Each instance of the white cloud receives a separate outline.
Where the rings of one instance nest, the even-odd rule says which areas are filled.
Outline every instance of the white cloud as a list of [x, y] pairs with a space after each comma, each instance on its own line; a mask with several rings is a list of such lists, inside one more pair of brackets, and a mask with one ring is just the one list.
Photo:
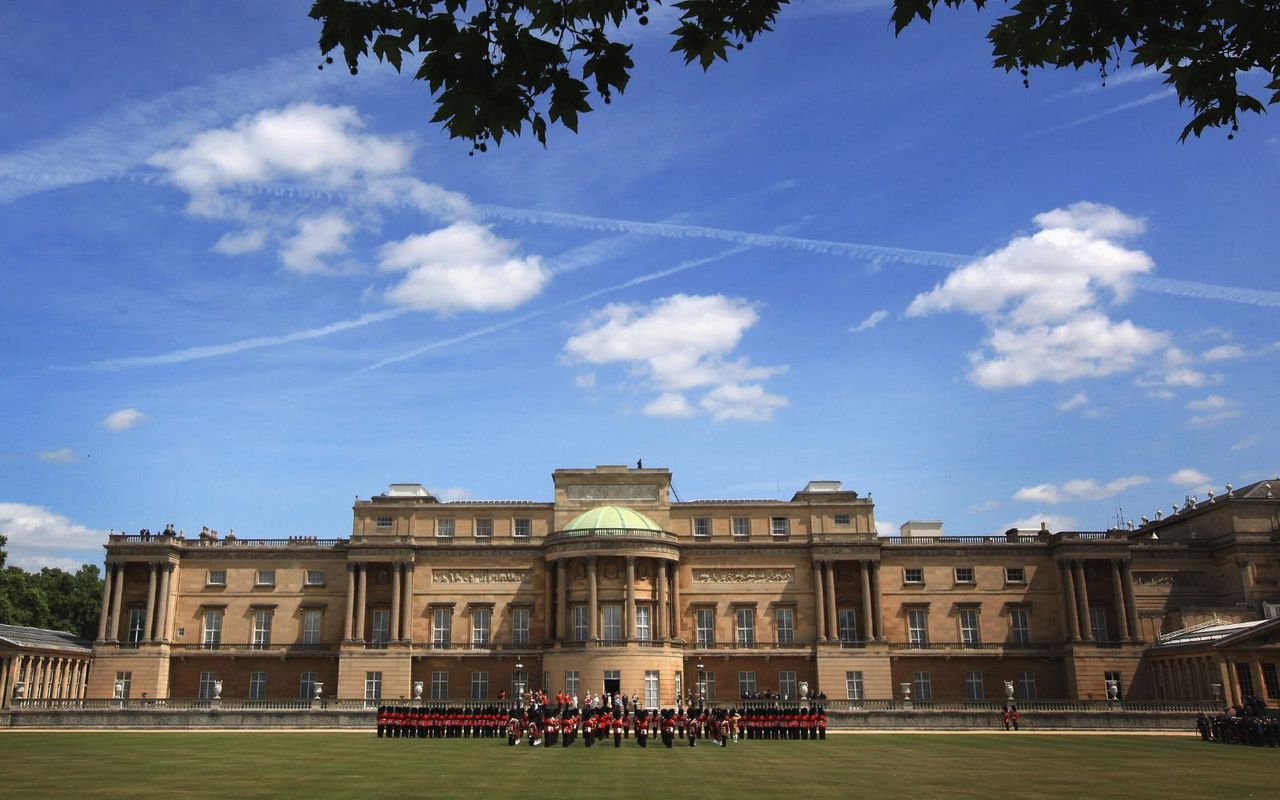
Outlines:
[[991, 499], [986, 501], [969, 506], [968, 511], [971, 513], [982, 513], [998, 509], [1001, 505], [1000, 501], [995, 499]]
[[1215, 361], [1239, 359], [1245, 357], [1246, 353], [1241, 346], [1233, 344], [1227, 344], [1214, 347], [1204, 352], [1201, 356], [1202, 360], [1211, 362]]
[[661, 393], [674, 396], [655, 400], [645, 410], [685, 413], [688, 402], [682, 393], [704, 387], [708, 388], [697, 404], [717, 420], [765, 420], [786, 403], [786, 398], [768, 393], [761, 382], [784, 371], [786, 367], [760, 367], [751, 365], [745, 357], [729, 361], [729, 354], [738, 346], [745, 332], [759, 320], [755, 309], [747, 302], [718, 295], [694, 296], [680, 294], [658, 300], [652, 305], [611, 304], [589, 316], [579, 333], [569, 339], [564, 350], [570, 359], [590, 364], [628, 363]]
[[644, 406], [643, 413], [650, 416], [665, 417], [688, 417], [697, 414], [697, 410], [681, 392], [665, 392]]
[[592, 372], [585, 372], [574, 376], [574, 383], [577, 387], [585, 389], [591, 389], [595, 387], [597, 378], [596, 373]]
[[853, 333], [858, 333], [873, 329], [888, 317], [888, 310], [878, 310], [873, 312], [856, 326], [848, 330]]
[[1261, 442], [1261, 438], [1258, 434], [1253, 434], [1232, 445], [1230, 449], [1234, 451], [1238, 451], [1250, 448], [1255, 446]]
[[1060, 402], [1055, 405], [1056, 409], [1061, 412], [1067, 412], [1085, 405], [1090, 401], [1084, 392], [1080, 392], [1068, 399]]
[[1057, 504], [1071, 500], [1097, 500], [1113, 497], [1133, 487], [1149, 483], [1150, 479], [1145, 476], [1136, 475], [1118, 478], [1101, 485], [1095, 479], [1078, 479], [1068, 480], [1060, 486], [1046, 483], [1020, 489], [1013, 498], [1019, 501], [1052, 504]]
[[265, 246], [267, 239], [267, 231], [261, 228], [249, 228], [242, 231], [231, 232], [223, 235], [213, 247], [214, 251], [227, 255], [240, 255], [260, 250]]
[[1078, 520], [1074, 517], [1066, 515], [1034, 515], [1006, 523], [999, 532], [1011, 529], [1016, 529], [1024, 531], [1040, 531], [1042, 524], [1046, 526], [1049, 531], [1054, 532], [1078, 529]]
[[432, 490], [432, 494], [442, 501], [459, 501], [469, 499], [471, 495], [468, 489], [460, 487], [448, 487], [438, 490]]
[[146, 418], [146, 415], [135, 408], [127, 408], [112, 413], [102, 420], [103, 426], [115, 432], [121, 432], [129, 429]]
[[893, 522], [882, 520], [876, 520], [875, 524], [877, 536], [883, 537], [898, 536], [900, 533], [900, 525]]
[[61, 449], [50, 451], [42, 451], [37, 454], [39, 460], [51, 463], [76, 463], [79, 459], [75, 452], [70, 448], [61, 448]]
[[468, 222], [458, 222], [426, 235], [418, 235], [384, 245], [380, 253], [380, 266], [383, 270], [408, 272], [404, 280], [385, 293], [391, 303], [419, 310], [429, 310], [445, 314], [463, 311], [502, 311], [521, 305], [539, 294], [550, 280], [550, 274], [538, 256], [518, 257], [514, 255], [517, 243], [494, 235], [487, 227]]
[[347, 239], [355, 229], [341, 213], [331, 211], [324, 214], [302, 218], [298, 221], [296, 234], [285, 240], [280, 250], [281, 261], [288, 270], [301, 274], [322, 273], [331, 271], [325, 260], [326, 256], [343, 253], [348, 250]]
[[1199, 427], [1212, 427], [1220, 424], [1241, 414], [1239, 402], [1214, 394], [1212, 394], [1201, 400], [1197, 400], [1187, 403], [1186, 408], [1191, 411], [1198, 412], [1189, 418], [1189, 424]]
[[1212, 480], [1210, 476], [1194, 468], [1182, 468], [1171, 474], [1167, 480], [1173, 485], [1185, 488], [1192, 487], [1198, 487], [1211, 484]]
[[1113, 240], [1142, 233], [1145, 223], [1108, 206], [1085, 202], [1036, 215], [1038, 233], [1016, 237], [1002, 249], [956, 269], [941, 283], [914, 298], [906, 313], [910, 318], [946, 311], [961, 311], [982, 317], [990, 330], [983, 349], [972, 354], [971, 381], [990, 389], [1024, 385], [1043, 380], [1059, 382], [1134, 370], [1141, 361], [1166, 345], [1168, 334], [1139, 327], [1128, 320], [1115, 322], [1099, 310], [1104, 292], [1118, 302], [1126, 299], [1134, 287], [1134, 279], [1152, 271], [1154, 264], [1146, 253], [1124, 247]]
[[11, 502], [0, 502], [0, 532], [8, 537], [8, 548], [13, 564], [28, 569], [38, 569], [44, 566], [57, 566], [74, 569], [85, 562], [68, 554], [73, 551], [95, 552], [106, 540], [107, 532], [86, 527], [40, 506]]

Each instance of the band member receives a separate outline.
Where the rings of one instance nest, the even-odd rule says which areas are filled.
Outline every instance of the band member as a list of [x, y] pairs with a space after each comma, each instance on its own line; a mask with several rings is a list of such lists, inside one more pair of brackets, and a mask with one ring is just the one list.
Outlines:
[[637, 726], [637, 742], [641, 748], [647, 748], [647, 742], [649, 731], [649, 721], [646, 711], [640, 711], [637, 715], [638, 719]]
[[528, 742], [530, 747], [541, 745], [542, 732], [536, 717], [529, 721], [527, 728]]
[[827, 719], [824, 709], [819, 709], [817, 717], [817, 722], [819, 738], [822, 740], [826, 740], [827, 724]]
[[508, 746], [515, 746], [518, 742], [521, 736], [521, 728], [519, 719], [513, 715], [509, 718], [507, 725]]
[[555, 746], [560, 726], [560, 720], [555, 714], [559, 712], [554, 712], [547, 717], [545, 725], [545, 732], [546, 746], [551, 747]]
[[1006, 703], [1003, 708], [1003, 713], [1002, 717], [1005, 730], [1009, 730], [1011, 726], [1014, 731], [1018, 731], [1020, 716], [1018, 709], [1015, 703]]
[[594, 717], [589, 713], [584, 713], [582, 724], [582, 729], [584, 745], [589, 748], [593, 745], [594, 722]]
[[613, 736], [615, 749], [621, 747], [624, 734], [626, 727], [626, 719], [620, 714], [613, 722]]

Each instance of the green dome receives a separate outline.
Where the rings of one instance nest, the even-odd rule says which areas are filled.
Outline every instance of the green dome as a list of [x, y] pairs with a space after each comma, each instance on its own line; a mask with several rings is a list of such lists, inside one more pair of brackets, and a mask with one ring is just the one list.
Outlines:
[[662, 530], [655, 522], [646, 516], [629, 508], [617, 506], [601, 506], [582, 513], [565, 526], [564, 530], [571, 531], [598, 530], [596, 529], [615, 530], [620, 529], [658, 531]]

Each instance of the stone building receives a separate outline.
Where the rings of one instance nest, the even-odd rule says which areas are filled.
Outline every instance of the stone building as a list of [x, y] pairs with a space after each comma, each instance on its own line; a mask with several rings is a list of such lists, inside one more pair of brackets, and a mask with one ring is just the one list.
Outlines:
[[[277, 699], [405, 699], [450, 700], [491, 699], [526, 688], [636, 694], [648, 705], [673, 703], [677, 696], [729, 700], [765, 691], [795, 698], [803, 683], [835, 700], [901, 699], [909, 686], [914, 700], [1003, 699], [1007, 680], [1021, 699], [1105, 698], [1109, 680], [1126, 699], [1171, 698], [1167, 669], [1153, 667], [1161, 636], [1205, 623], [1226, 624], [1261, 620], [1280, 598], [1280, 500], [1261, 482], [1128, 529], [1099, 532], [1012, 531], [995, 536], [948, 536], [938, 523], [907, 523], [898, 536], [877, 536], [872, 500], [831, 481], [813, 481], [789, 500], [672, 500], [668, 469], [604, 467], [555, 470], [552, 501], [441, 501], [416, 484], [393, 484], [386, 493], [356, 502], [349, 538], [254, 540], [203, 532], [197, 540], [176, 534], [114, 535], [107, 544], [107, 583], [89, 695], [105, 699], [122, 680], [133, 697]], [[1232, 692], [1233, 650], [1217, 650], [1178, 696], [1210, 698], [1213, 682]], [[1276, 703], [1276, 650], [1263, 649], [1254, 688]]]
[[67, 632], [0, 623], [0, 709], [10, 708], [14, 700], [74, 701], [84, 699], [93, 653], [91, 643]]

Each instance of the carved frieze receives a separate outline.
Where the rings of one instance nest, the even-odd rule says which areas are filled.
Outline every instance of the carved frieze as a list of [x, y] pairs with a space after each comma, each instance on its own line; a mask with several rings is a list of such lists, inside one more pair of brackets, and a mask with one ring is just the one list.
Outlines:
[[794, 570], [789, 568], [693, 568], [692, 573], [694, 583], [786, 583], [794, 580]]
[[566, 498], [570, 500], [635, 500], [656, 501], [658, 497], [658, 486], [654, 484], [573, 484], [565, 487]]
[[498, 569], [434, 569], [432, 573], [432, 583], [462, 583], [475, 584], [498, 583], [522, 583], [531, 579], [531, 574], [530, 570]]
[[1202, 573], [1185, 571], [1133, 571], [1133, 581], [1137, 585], [1199, 586], [1201, 582]]

